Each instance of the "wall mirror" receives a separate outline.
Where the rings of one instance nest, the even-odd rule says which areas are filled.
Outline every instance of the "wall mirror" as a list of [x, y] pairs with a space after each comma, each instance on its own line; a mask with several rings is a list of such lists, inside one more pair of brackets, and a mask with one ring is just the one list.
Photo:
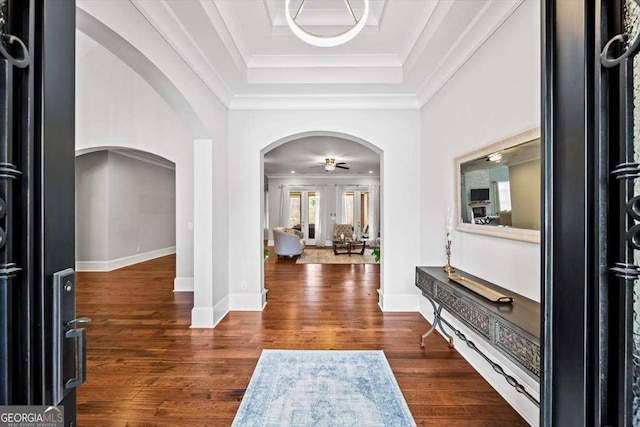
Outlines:
[[455, 158], [455, 178], [457, 230], [467, 232], [536, 243], [540, 243], [541, 211], [541, 149], [540, 128], [536, 127], [496, 141], [478, 149]]

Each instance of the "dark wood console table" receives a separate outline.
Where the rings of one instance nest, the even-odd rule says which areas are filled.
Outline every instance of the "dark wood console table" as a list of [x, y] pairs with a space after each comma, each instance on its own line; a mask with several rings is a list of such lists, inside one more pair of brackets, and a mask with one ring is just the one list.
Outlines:
[[456, 283], [449, 280], [442, 267], [416, 267], [416, 285], [430, 302], [434, 309], [434, 319], [432, 328], [424, 335], [421, 345], [424, 345], [424, 338], [438, 327], [448, 339], [451, 347], [453, 347], [453, 338], [443, 329], [443, 323], [450, 327], [455, 334], [466, 342], [468, 346], [480, 353], [493, 367], [496, 371], [504, 376], [509, 383], [536, 403], [520, 384], [512, 384], [515, 379], [509, 379], [500, 366], [481, 352], [459, 331], [440, 316], [443, 309], [474, 331], [532, 377], [539, 381], [540, 375], [540, 304], [534, 301], [460, 270], [457, 273], [496, 291], [513, 296], [513, 302], [509, 304], [492, 302]]

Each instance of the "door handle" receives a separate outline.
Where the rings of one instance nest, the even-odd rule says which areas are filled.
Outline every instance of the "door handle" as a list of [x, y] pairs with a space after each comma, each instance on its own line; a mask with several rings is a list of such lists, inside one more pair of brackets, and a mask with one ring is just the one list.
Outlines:
[[[77, 352], [78, 350], [77, 358], [76, 377], [69, 380], [65, 383], [65, 388], [68, 389], [77, 387], [85, 383], [86, 379], [86, 329], [82, 328], [75, 328], [68, 330], [65, 334], [65, 338], [77, 338]], [[88, 323], [92, 319], [86, 318], [80, 318], [69, 321], [67, 324], [72, 325], [78, 323]]]
[[72, 326], [76, 324], [77, 323], [90, 323], [92, 320], [90, 318], [86, 317], [80, 317], [82, 318], [77, 318], [67, 322], [67, 326]]

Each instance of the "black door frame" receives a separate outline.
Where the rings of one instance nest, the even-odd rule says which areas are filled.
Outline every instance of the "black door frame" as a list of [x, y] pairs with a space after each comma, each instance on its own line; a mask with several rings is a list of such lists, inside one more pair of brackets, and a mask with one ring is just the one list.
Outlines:
[[604, 49], [608, 42], [624, 32], [622, 18], [623, 0], [574, 1], [570, 0], [544, 0], [542, 11], [542, 104], [544, 157], [543, 166], [543, 235], [542, 244], [543, 312], [542, 316], [543, 338], [541, 424], [545, 426], [616, 426], [631, 425], [631, 359], [632, 283], [640, 277], [640, 269], [633, 261], [634, 241], [640, 241], [640, 226], [635, 227], [634, 217], [640, 221], [640, 198], [636, 205], [632, 204], [634, 180], [640, 177], [640, 166], [634, 162], [632, 127], [632, 94], [628, 85], [632, 59], [610, 60], [633, 50], [624, 42], [614, 41], [609, 49]]
[[[0, 218], [0, 257], [0, 405], [65, 405], [65, 425], [75, 425], [75, 389], [69, 389], [61, 403], [54, 401], [53, 330], [53, 273], [75, 266], [75, 0], [0, 0], [0, 10], [4, 23], [0, 25], [1, 104], [0, 127], [0, 199], [6, 202], [6, 212]], [[10, 58], [29, 58], [23, 64]], [[66, 362], [74, 368], [75, 361], [65, 357]]]

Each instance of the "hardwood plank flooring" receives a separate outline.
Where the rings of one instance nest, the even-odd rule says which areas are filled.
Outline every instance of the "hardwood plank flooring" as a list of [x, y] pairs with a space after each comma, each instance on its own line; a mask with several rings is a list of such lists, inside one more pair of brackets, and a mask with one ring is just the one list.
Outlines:
[[457, 352], [448, 349], [446, 341], [436, 334], [429, 336], [425, 350], [419, 347], [419, 338], [430, 325], [417, 313], [382, 313], [377, 306], [377, 290], [379, 286], [379, 265], [296, 265], [294, 260], [277, 259], [273, 253], [265, 265], [265, 283], [268, 290], [268, 304], [263, 312], [230, 312], [215, 329], [189, 329], [193, 294], [172, 292], [176, 257], [169, 256], [107, 273], [78, 273], [77, 314], [94, 319], [88, 327], [88, 381], [78, 391], [78, 426], [228, 426], [232, 422], [262, 349], [323, 349], [384, 350], [418, 426], [511, 427], [528, 425]]

